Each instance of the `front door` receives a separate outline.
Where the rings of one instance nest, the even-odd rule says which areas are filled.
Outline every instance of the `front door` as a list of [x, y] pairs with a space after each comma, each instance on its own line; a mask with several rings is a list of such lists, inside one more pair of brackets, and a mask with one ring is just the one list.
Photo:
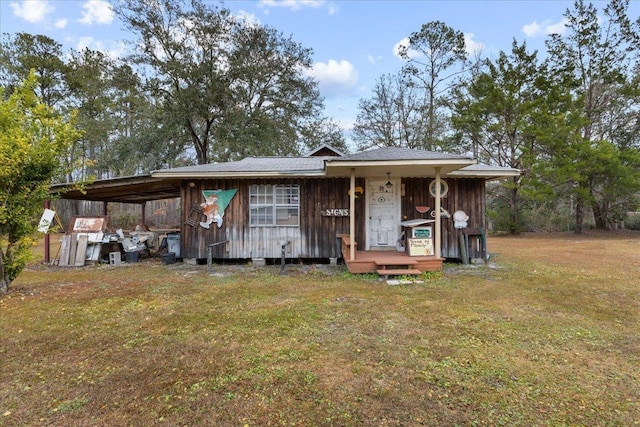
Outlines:
[[[373, 250], [396, 249], [396, 242], [399, 236], [400, 230], [400, 201], [399, 180], [377, 179], [372, 178], [368, 180], [366, 195], [367, 199], [367, 237], [365, 250]], [[391, 185], [386, 185], [389, 181]]]

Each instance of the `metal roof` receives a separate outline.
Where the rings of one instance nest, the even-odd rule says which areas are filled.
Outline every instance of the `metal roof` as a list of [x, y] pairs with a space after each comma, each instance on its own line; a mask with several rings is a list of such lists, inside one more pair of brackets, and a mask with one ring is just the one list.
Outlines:
[[154, 178], [149, 175], [142, 175], [138, 176], [99, 180], [89, 184], [86, 184], [82, 190], [74, 188], [75, 184], [64, 183], [51, 185], [50, 192], [54, 195], [59, 196], [65, 199], [98, 201], [109, 202], [132, 203], [140, 204], [147, 201], [167, 199], [180, 197], [180, 180], [176, 179], [168, 179]]
[[369, 161], [386, 161], [409, 160], [425, 160], [429, 161], [444, 160], [460, 160], [473, 161], [471, 157], [448, 153], [420, 150], [401, 147], [383, 147], [344, 156], [331, 158], [329, 161], [334, 162]]
[[68, 199], [131, 203], [142, 203], [147, 201], [180, 197], [180, 184], [182, 179], [227, 178], [324, 177], [349, 177], [353, 168], [358, 177], [384, 176], [388, 173], [397, 177], [433, 177], [438, 167], [443, 177], [497, 179], [519, 175], [520, 171], [516, 169], [478, 164], [471, 158], [459, 155], [394, 147], [387, 147], [340, 157], [332, 156], [290, 157], [248, 157], [239, 161], [191, 166], [159, 170], [147, 175], [102, 180], [86, 185], [84, 190], [69, 189], [70, 184], [56, 184], [51, 187], [52, 194]]
[[503, 178], [518, 176], [521, 174], [520, 170], [515, 168], [498, 166], [493, 166], [479, 163], [477, 164], [473, 164], [449, 173], [445, 176], [456, 178], [482, 178], [488, 180], [502, 179]]
[[253, 177], [307, 176], [324, 176], [324, 160], [332, 157], [249, 157], [239, 161], [191, 166], [153, 171], [150, 176], [157, 177], [201, 178], [214, 177], [240, 177], [244, 178]]
[[420, 150], [398, 147], [384, 147], [341, 157], [328, 158], [326, 164], [327, 176], [350, 176], [352, 170], [358, 176], [374, 177], [389, 174], [393, 176], [410, 177], [434, 177], [438, 168], [441, 174], [446, 174], [477, 162], [470, 157], [447, 153]]

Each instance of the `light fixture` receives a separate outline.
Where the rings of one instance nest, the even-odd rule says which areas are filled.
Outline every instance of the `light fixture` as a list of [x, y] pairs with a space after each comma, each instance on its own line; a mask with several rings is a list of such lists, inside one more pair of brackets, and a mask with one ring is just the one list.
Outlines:
[[386, 189], [391, 189], [391, 188], [393, 184], [391, 182], [389, 177], [390, 173], [387, 173], [388, 180], [386, 184], [384, 185], [388, 188]]

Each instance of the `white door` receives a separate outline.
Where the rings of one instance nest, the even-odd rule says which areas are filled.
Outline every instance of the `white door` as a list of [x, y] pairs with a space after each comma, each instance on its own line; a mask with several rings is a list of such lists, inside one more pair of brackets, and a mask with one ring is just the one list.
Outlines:
[[[367, 244], [365, 250], [380, 249], [396, 249], [396, 242], [399, 236], [400, 230], [400, 201], [399, 180], [379, 179], [369, 179], [366, 193], [367, 201]], [[386, 186], [387, 182], [391, 182], [392, 186]]]

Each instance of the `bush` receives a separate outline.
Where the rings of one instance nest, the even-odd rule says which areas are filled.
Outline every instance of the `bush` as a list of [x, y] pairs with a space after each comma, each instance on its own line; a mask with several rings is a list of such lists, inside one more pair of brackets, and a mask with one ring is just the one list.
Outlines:
[[626, 217], [624, 221], [624, 226], [626, 229], [635, 230], [640, 230], [640, 212], [629, 212]]

